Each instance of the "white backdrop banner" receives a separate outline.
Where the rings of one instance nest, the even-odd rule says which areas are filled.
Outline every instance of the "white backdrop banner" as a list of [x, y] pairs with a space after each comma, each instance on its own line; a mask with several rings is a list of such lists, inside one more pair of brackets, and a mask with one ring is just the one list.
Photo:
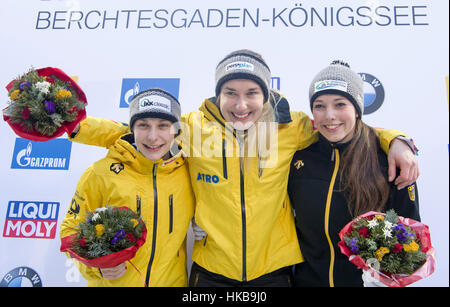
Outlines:
[[[4, 87], [13, 79], [30, 68], [57, 67], [76, 79], [88, 98], [87, 115], [127, 122], [130, 98], [136, 93], [151, 87], [164, 88], [180, 100], [183, 112], [196, 111], [204, 99], [214, 95], [214, 71], [219, 60], [233, 50], [247, 48], [261, 53], [272, 69], [272, 87], [282, 91], [290, 101], [291, 109], [309, 112], [308, 86], [315, 74], [337, 58], [347, 61], [365, 80], [366, 123], [373, 126], [398, 129], [413, 137], [420, 150], [419, 160], [421, 175], [418, 181], [422, 221], [429, 225], [437, 257], [437, 270], [432, 276], [415, 284], [419, 286], [449, 286], [449, 280], [449, 187], [449, 107], [448, 103], [449, 1], [403, 0], [244, 1], [240, 0], [215, 1], [73, 0], [2, 0], [0, 4], [0, 58], [1, 64], [0, 85]], [[0, 286], [82, 286], [87, 285], [70, 259], [59, 252], [59, 226], [70, 205], [77, 181], [88, 166], [106, 154], [106, 149], [72, 143], [65, 136], [46, 143], [32, 142], [15, 135], [6, 122], [0, 121], [1, 144], [0, 159], [1, 192], [0, 198]], [[7, 90], [0, 92], [3, 108], [7, 106]], [[190, 249], [193, 238], [188, 233]]]

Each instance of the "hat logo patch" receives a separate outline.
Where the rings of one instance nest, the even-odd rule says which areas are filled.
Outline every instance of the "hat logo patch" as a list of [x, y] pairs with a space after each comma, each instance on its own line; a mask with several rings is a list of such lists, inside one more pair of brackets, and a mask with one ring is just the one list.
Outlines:
[[254, 65], [250, 63], [246, 62], [235, 62], [228, 64], [225, 69], [228, 73], [228, 71], [237, 70], [243, 70], [254, 71]]
[[342, 81], [338, 80], [324, 80], [322, 81], [316, 82], [314, 88], [315, 89], [315, 93], [326, 90], [331, 90], [329, 89], [337, 90], [345, 92], [348, 92], [348, 86], [347, 82]]
[[171, 102], [167, 98], [156, 95], [151, 95], [153, 96], [148, 96], [144, 97], [139, 100], [139, 112], [143, 112], [145, 111], [149, 112], [152, 111], [156, 111], [171, 112]]

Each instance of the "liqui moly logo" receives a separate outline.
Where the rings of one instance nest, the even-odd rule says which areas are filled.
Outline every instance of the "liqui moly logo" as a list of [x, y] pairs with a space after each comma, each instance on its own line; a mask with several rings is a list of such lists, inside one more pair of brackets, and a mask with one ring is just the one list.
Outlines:
[[60, 203], [58, 202], [17, 201], [9, 201], [5, 221], [3, 235], [4, 237], [27, 238], [54, 239], [56, 234], [58, 215]]

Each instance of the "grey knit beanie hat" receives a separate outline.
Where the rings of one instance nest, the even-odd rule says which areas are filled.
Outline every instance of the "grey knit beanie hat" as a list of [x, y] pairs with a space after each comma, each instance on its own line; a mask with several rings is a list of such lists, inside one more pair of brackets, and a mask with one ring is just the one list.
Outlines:
[[141, 92], [134, 96], [130, 104], [130, 128], [131, 130], [136, 120], [144, 118], [159, 118], [168, 120], [174, 123], [179, 121], [181, 116], [181, 109], [180, 104], [177, 99], [167, 92], [161, 89], [156, 89], [155, 88]]
[[364, 111], [364, 84], [362, 78], [350, 68], [349, 64], [339, 60], [332, 62], [330, 66], [319, 72], [313, 80], [311, 84], [309, 92], [310, 104], [311, 110], [314, 101], [320, 96], [326, 94], [336, 94], [344, 96], [352, 102], [361, 118]]
[[223, 84], [231, 80], [240, 79], [246, 79], [254, 81], [261, 86], [265, 98], [264, 102], [268, 101], [269, 95], [269, 91], [271, 87], [271, 73], [270, 69], [262, 57], [262, 56], [257, 53], [250, 50], [238, 50], [227, 55], [217, 66], [215, 75], [216, 81], [216, 96], [218, 97], [221, 91]]

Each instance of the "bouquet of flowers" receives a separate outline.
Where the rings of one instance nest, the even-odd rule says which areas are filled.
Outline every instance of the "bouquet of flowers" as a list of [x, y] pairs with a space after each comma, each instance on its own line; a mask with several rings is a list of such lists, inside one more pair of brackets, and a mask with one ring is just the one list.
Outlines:
[[110, 268], [118, 265], [133, 258], [140, 247], [145, 243], [147, 232], [145, 224], [139, 216], [127, 207], [112, 207], [106, 206], [95, 210], [95, 212], [88, 212], [86, 218], [86, 222], [80, 223], [76, 234], [62, 238], [60, 252], [67, 252], [74, 258], [88, 266], [100, 268]]
[[338, 243], [342, 253], [349, 257], [350, 261], [358, 267], [369, 271], [372, 277], [390, 287], [403, 287], [428, 276], [434, 272], [435, 262], [434, 249], [431, 245], [430, 235], [428, 226], [416, 221], [398, 216], [394, 210], [389, 210], [386, 214], [375, 212], [369, 212], [357, 218], [345, 226], [339, 234], [342, 241]]
[[4, 121], [5, 119], [17, 135], [35, 141], [46, 141], [57, 137], [66, 132], [71, 133], [78, 123], [86, 117], [85, 108], [87, 102], [85, 94], [73, 80], [63, 72], [56, 68], [48, 67], [37, 70], [33, 69], [9, 83], [6, 87], [10, 101], [8, 106], [3, 111]]

